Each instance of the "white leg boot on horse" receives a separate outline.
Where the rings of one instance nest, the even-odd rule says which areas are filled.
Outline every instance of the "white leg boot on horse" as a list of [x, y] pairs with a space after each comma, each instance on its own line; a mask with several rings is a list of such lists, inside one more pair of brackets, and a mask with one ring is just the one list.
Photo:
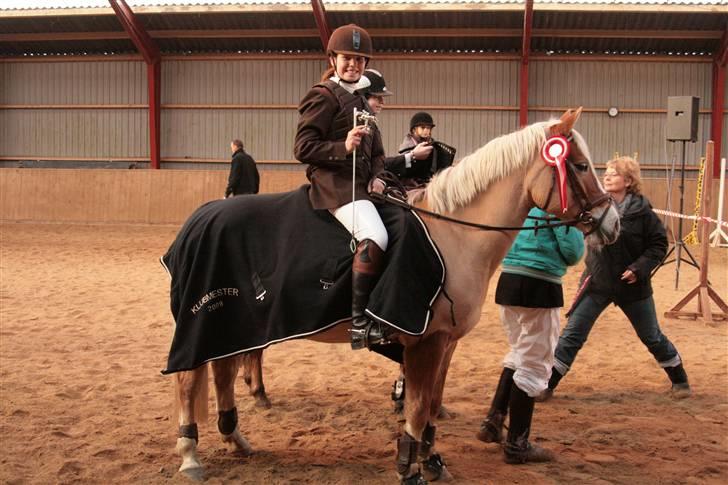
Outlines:
[[514, 370], [504, 366], [489, 412], [481, 425], [476, 437], [481, 441], [489, 443], [501, 443], [503, 440], [503, 430], [505, 419], [508, 413], [508, 409], [513, 379]]
[[529, 396], [514, 383], [512, 385], [509, 403], [509, 412], [510, 416], [509, 427], [506, 441], [504, 445], [504, 461], [509, 464], [524, 464], [530, 462], [546, 462], [555, 460], [554, 454], [548, 450], [529, 442], [530, 430], [534, 406], [534, 398]]
[[437, 396], [435, 385], [450, 348], [448, 335], [444, 333], [436, 333], [415, 344], [405, 347], [405, 375], [408, 387], [405, 398], [405, 414], [406, 418], [403, 436], [397, 440], [397, 472], [402, 484], [415, 485], [438, 480], [446, 481], [452, 479], [443, 459], [435, 450], [435, 427], [430, 424], [435, 421], [432, 411], [434, 405], [433, 401]]
[[370, 294], [380, 274], [383, 261], [384, 252], [373, 240], [365, 239], [358, 244], [353, 260], [352, 273], [352, 314], [351, 347], [355, 350], [367, 348], [374, 344], [382, 343], [386, 340], [382, 326], [378, 323], [372, 321], [365, 313]]
[[194, 370], [177, 373], [175, 377], [175, 385], [176, 405], [179, 416], [179, 424], [178, 437], [175, 450], [182, 457], [182, 463], [178, 471], [191, 480], [200, 481], [204, 480], [204, 470], [197, 454], [198, 434], [197, 419], [207, 419], [199, 412], [199, 406], [196, 400], [207, 401], [207, 392], [203, 391], [207, 388], [207, 364]]
[[255, 406], [264, 409], [269, 409], [273, 406], [266, 393], [262, 373], [262, 361], [263, 349], [259, 349], [250, 352], [244, 355], [242, 360], [243, 366], [243, 377], [246, 384], [248, 385], [250, 393], [255, 399]]
[[216, 390], [216, 397], [218, 413], [218, 429], [222, 436], [222, 441], [230, 445], [233, 451], [240, 453], [244, 456], [249, 456], [253, 451], [247, 440], [243, 437], [238, 428], [238, 420], [237, 409], [235, 405], [234, 386], [240, 364], [243, 359], [238, 356], [211, 362]]

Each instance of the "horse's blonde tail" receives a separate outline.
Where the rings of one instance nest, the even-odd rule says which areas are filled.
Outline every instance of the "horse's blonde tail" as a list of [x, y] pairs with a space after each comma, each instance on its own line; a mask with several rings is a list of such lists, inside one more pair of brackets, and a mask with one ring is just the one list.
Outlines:
[[[194, 397], [194, 404], [195, 421], [198, 425], [206, 423], [209, 416], [209, 407], [208, 403], [209, 397], [209, 375], [208, 364], [204, 364], [199, 368], [192, 372], [197, 372], [196, 387], [193, 393]], [[180, 414], [177, 384], [173, 388], [173, 405], [172, 418], [173, 422], [178, 423]]]
[[205, 364], [201, 370], [199, 381], [199, 387], [196, 392], [194, 406], [197, 423], [206, 423], [209, 415], [209, 408], [208, 404], [209, 398], [209, 365]]

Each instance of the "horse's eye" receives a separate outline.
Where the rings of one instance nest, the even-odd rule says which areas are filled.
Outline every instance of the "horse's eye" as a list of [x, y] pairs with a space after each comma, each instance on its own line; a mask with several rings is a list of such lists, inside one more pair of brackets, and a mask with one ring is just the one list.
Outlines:
[[575, 163], [574, 165], [576, 169], [582, 172], [585, 172], [589, 170], [589, 165], [586, 163]]

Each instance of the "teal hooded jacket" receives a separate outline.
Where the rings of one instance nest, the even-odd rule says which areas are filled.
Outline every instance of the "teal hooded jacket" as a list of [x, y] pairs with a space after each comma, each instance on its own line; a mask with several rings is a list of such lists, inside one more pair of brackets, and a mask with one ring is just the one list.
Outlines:
[[[502, 272], [521, 275], [548, 281], [557, 284], [561, 284], [561, 278], [566, 272], [567, 267], [577, 264], [584, 254], [585, 249], [583, 234], [577, 228], [563, 226], [552, 228], [542, 228], [537, 231], [529, 230], [523, 230], [519, 232], [502, 264]], [[538, 208], [534, 207], [529, 212], [528, 216], [541, 217], [554, 217]], [[538, 221], [531, 219], [526, 219], [524, 226], [533, 228], [536, 224], [543, 225], [545, 221]]]

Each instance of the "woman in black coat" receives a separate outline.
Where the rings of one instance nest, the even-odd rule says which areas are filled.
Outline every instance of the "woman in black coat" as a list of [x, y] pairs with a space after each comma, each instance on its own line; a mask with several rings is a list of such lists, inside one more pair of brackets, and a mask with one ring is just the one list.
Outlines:
[[598, 316], [611, 302], [619, 307], [629, 319], [637, 335], [667, 374], [672, 384], [672, 392], [675, 397], [688, 397], [691, 391], [681, 357], [672, 342], [662, 333], [657, 318], [651, 284], [651, 272], [660, 264], [666, 253], [668, 244], [664, 227], [653, 211], [649, 202], [640, 192], [641, 186], [639, 164], [630, 157], [620, 157], [608, 162], [604, 178], [604, 186], [617, 204], [621, 218], [621, 231], [617, 242], [600, 250], [587, 250], [586, 269], [581, 278], [578, 300], [570, 312], [568, 322], [561, 335], [555, 353], [555, 361], [548, 387], [540, 397], [541, 401], [550, 398], [559, 382], [572, 366], [577, 354], [585, 342]]

